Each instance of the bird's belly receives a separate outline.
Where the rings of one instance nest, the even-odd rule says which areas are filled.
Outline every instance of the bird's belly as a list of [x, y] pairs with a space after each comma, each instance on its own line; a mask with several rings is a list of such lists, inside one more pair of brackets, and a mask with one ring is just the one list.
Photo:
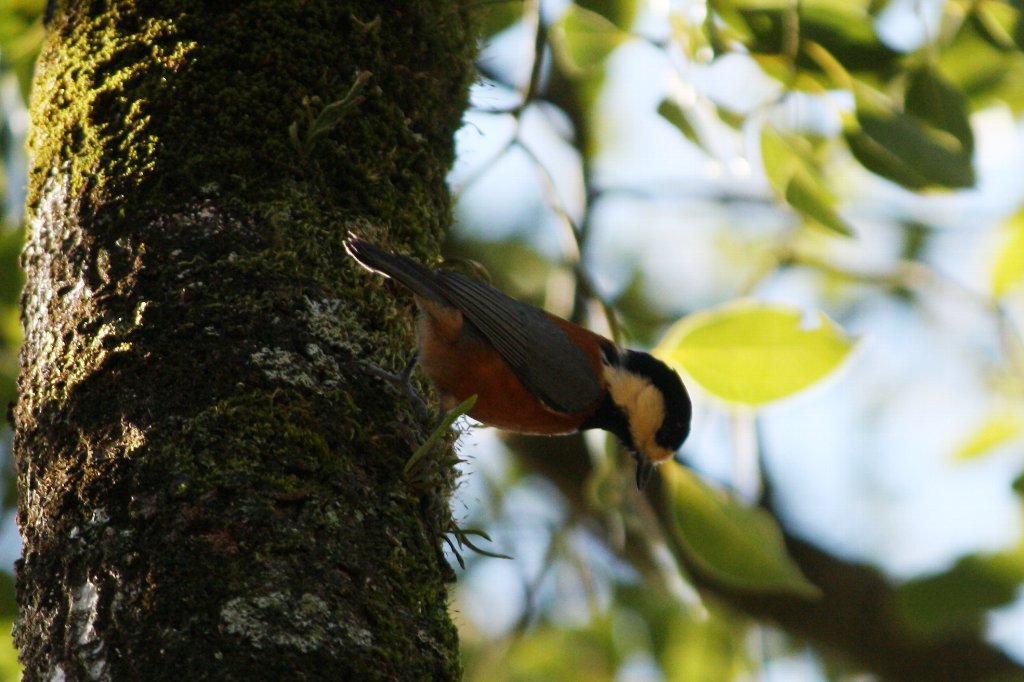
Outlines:
[[477, 402], [468, 414], [484, 424], [515, 432], [550, 435], [576, 432], [588, 414], [574, 415], [560, 414], [549, 409], [527, 389], [493, 347], [473, 337], [463, 335], [452, 342], [433, 341], [420, 344], [420, 363], [441, 394], [446, 408], [456, 405], [473, 395], [477, 395]]

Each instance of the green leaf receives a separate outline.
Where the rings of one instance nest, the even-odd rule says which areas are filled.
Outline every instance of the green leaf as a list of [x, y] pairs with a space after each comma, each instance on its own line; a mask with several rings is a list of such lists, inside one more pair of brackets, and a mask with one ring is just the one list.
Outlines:
[[782, 13], [792, 11], [793, 3], [789, 0], [716, 0], [708, 6], [718, 18], [737, 33], [736, 37], [755, 52], [778, 52], [772, 48], [780, 43], [779, 35]]
[[963, 440], [955, 450], [954, 457], [963, 460], [975, 458], [987, 453], [997, 446], [1014, 438], [1024, 432], [1024, 418], [1019, 414], [1008, 412], [997, 412], [986, 418], [969, 437]]
[[991, 274], [991, 282], [992, 292], [995, 297], [1000, 297], [1006, 294], [1012, 289], [1024, 282], [1024, 210], [1021, 210], [1007, 221], [1004, 226], [1006, 236], [994, 262]]
[[761, 146], [763, 165], [769, 181], [786, 202], [808, 219], [826, 228], [845, 236], [852, 235], [852, 230], [835, 209], [835, 199], [820, 180], [809, 141], [796, 135], [783, 133], [771, 126], [765, 126], [762, 131]]
[[458, 546], [457, 548], [449, 542], [449, 544], [461, 567], [465, 570], [465, 563], [459, 550], [466, 547], [480, 555], [492, 558], [511, 560], [511, 556], [483, 549], [479, 547], [470, 540], [470, 537], [476, 536], [488, 542], [493, 542], [489, 534], [481, 529], [471, 528], [461, 528], [457, 526], [452, 521], [452, 525], [447, 532], [453, 535]]
[[672, 492], [669, 496], [677, 539], [684, 553], [705, 573], [729, 587], [758, 592], [788, 593], [810, 598], [819, 597], [819, 589], [807, 580], [786, 552], [781, 531], [771, 515], [759, 508], [743, 506], [720, 491], [714, 490], [702, 482], [690, 471], [681, 466], [663, 469], [666, 483]]
[[912, 190], [918, 190], [930, 187], [963, 188], [973, 186], [975, 179], [970, 148], [953, 133], [930, 124], [925, 119], [896, 109], [876, 96], [868, 95], [857, 99], [856, 125], [849, 125], [844, 133], [852, 153], [865, 168]]
[[455, 407], [448, 411], [442, 421], [406, 462], [403, 472], [407, 477], [416, 468], [417, 464], [449, 430], [457, 419], [472, 410], [477, 400], [478, 395], [474, 394]]
[[552, 43], [556, 56], [567, 74], [579, 76], [592, 74], [601, 68], [608, 57], [616, 48], [629, 38], [629, 34], [621, 30], [612, 22], [600, 14], [572, 4], [551, 28]]
[[[805, 47], [809, 42], [819, 45], [825, 50], [848, 71], [878, 74], [889, 73], [901, 58], [900, 53], [886, 46], [879, 38], [875, 30], [875, 19], [869, 12], [868, 3], [861, 1], [839, 0], [805, 0], [797, 4], [800, 8], [800, 41]], [[797, 64], [803, 69], [820, 70], [820, 63], [803, 48]]]
[[714, 13], [736, 34], [735, 39], [743, 42], [753, 55], [781, 55], [790, 62], [790, 69], [773, 69], [769, 74], [807, 88], [808, 79], [792, 81], [793, 73], [812, 74], [823, 84], [829, 80], [818, 60], [808, 48], [812, 44], [828, 53], [848, 71], [866, 71], [874, 73], [889, 73], [901, 55], [881, 42], [874, 29], [874, 21], [867, 2], [846, 0], [816, 0], [759, 2], [746, 0], [717, 0], [712, 6]]
[[835, 370], [848, 355], [853, 343], [825, 314], [819, 313], [812, 326], [807, 325], [801, 311], [783, 306], [742, 301], [719, 308], [691, 315], [674, 324], [656, 350], [659, 357], [680, 366], [707, 391], [727, 401], [756, 406], [791, 395], [813, 384]]
[[663, 99], [660, 103], [657, 109], [658, 114], [678, 130], [690, 141], [702, 149], [706, 149], [700, 137], [692, 123], [686, 111], [675, 102], [668, 99]]
[[785, 200], [803, 215], [824, 227], [844, 236], [852, 236], [853, 232], [848, 224], [840, 216], [833, 207], [834, 200], [832, 196], [806, 172], [798, 172], [790, 181], [785, 192]]
[[767, 178], [778, 193], [784, 194], [789, 181], [795, 173], [806, 165], [810, 152], [808, 142], [797, 136], [785, 134], [767, 124], [762, 130], [761, 139], [761, 147], [762, 161]]
[[970, 18], [982, 36], [994, 47], [1003, 51], [1013, 51], [1021, 47], [1018, 41], [1021, 36], [1020, 15], [1018, 9], [1008, 4], [998, 2], [985, 1], [973, 3]]
[[955, 137], [963, 154], [970, 156], [974, 149], [974, 140], [968, 117], [968, 102], [963, 92], [949, 81], [934, 67], [926, 66], [917, 70], [911, 74], [905, 97], [905, 111], [938, 130], [947, 132]]
[[525, 3], [519, 2], [497, 2], [483, 4], [477, 14], [479, 34], [485, 38], [490, 38], [510, 27], [523, 18]]

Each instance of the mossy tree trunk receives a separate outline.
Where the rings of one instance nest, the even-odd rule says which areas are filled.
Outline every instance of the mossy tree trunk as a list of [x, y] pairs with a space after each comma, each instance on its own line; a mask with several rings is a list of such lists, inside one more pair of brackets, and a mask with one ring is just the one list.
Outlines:
[[450, 679], [458, 676], [457, 639], [446, 610], [446, 567], [439, 552], [452, 476], [444, 466], [426, 483], [403, 476], [402, 467], [423, 430], [402, 394], [364, 370], [366, 362], [399, 368], [412, 348], [409, 311], [394, 311], [385, 286], [352, 266], [339, 244], [349, 228], [429, 255], [450, 217], [444, 181], [466, 95], [474, 44], [462, 0], [165, 2], [59, 0], [48, 9], [49, 36], [38, 66], [34, 96], [23, 346], [20, 398], [14, 409], [24, 555], [18, 567], [19, 620], [15, 632], [28, 679], [194, 680], [203, 679]]

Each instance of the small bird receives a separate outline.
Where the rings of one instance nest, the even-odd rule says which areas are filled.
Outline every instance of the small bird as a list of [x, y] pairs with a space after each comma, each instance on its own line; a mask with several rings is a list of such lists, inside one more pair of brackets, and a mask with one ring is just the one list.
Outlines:
[[419, 363], [435, 385], [447, 410], [475, 394], [478, 399], [468, 415], [487, 425], [519, 433], [556, 435], [597, 428], [613, 433], [637, 461], [636, 485], [643, 490], [657, 465], [671, 458], [690, 432], [691, 400], [678, 374], [648, 353], [620, 348], [610, 340], [531, 305], [516, 300], [485, 283], [450, 270], [431, 269], [406, 256], [390, 253], [350, 233], [344, 244], [347, 252], [366, 269], [392, 278], [412, 291], [420, 313], [417, 327]]

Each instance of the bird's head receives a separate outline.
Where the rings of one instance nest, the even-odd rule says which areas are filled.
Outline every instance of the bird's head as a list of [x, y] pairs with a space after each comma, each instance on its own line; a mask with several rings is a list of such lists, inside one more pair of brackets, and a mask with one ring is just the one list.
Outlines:
[[689, 435], [692, 409], [690, 398], [678, 374], [661, 361], [649, 354], [641, 351], [624, 350], [615, 358], [606, 358], [604, 372], [610, 400], [617, 415], [616, 424], [604, 427], [616, 434], [637, 461], [637, 486], [642, 489], [648, 482], [656, 466], [671, 458]]

